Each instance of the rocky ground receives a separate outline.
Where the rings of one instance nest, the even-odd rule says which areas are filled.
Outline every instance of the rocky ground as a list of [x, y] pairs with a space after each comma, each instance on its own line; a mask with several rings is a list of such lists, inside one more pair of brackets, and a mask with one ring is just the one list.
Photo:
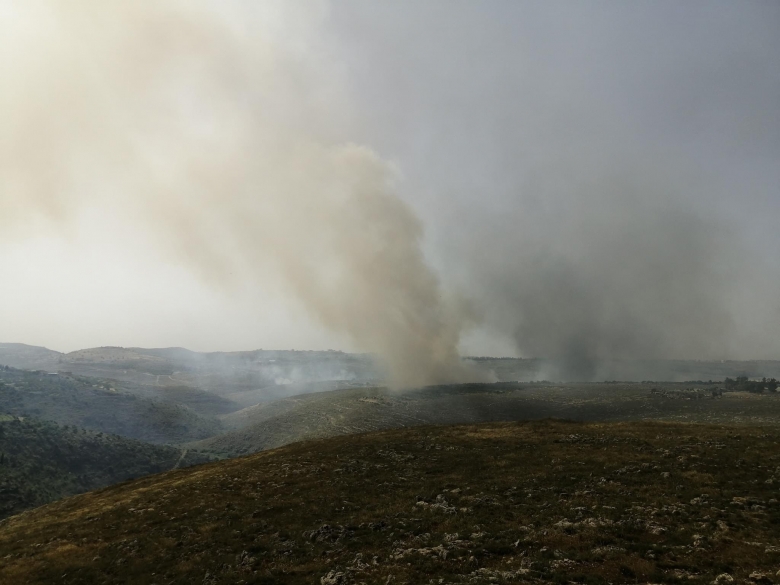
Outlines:
[[427, 583], [768, 583], [780, 581], [780, 512], [780, 429], [770, 428], [660, 423], [575, 423], [548, 421], [405, 429], [300, 443], [246, 457], [165, 473], [75, 497], [20, 514], [0, 523], [0, 583], [204, 583], [317, 583], [321, 585]]

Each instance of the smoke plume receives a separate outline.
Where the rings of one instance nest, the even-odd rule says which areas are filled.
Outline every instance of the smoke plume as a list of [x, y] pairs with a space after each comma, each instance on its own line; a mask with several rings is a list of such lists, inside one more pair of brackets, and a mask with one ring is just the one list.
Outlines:
[[584, 177], [572, 184], [569, 194], [560, 182], [556, 181], [557, 195], [545, 198], [566, 204], [551, 214], [537, 209], [530, 217], [516, 216], [511, 226], [494, 224], [493, 234], [483, 234], [482, 242], [514, 250], [512, 257], [497, 255], [471, 259], [472, 283], [490, 283], [490, 289], [473, 284], [495, 331], [503, 331], [514, 340], [521, 355], [542, 356], [553, 361], [550, 370], [539, 374], [549, 379], [580, 380], [610, 379], [610, 360], [641, 359], [717, 359], [734, 354], [738, 326], [732, 304], [742, 284], [755, 281], [744, 263], [745, 253], [729, 226], [710, 214], [696, 212], [663, 189], [666, 179], [634, 167], [626, 175], [605, 173], [589, 183]]
[[780, 307], [777, 301], [780, 241], [777, 235], [780, 127], [776, 104], [780, 93], [778, 6], [764, 3], [691, 2], [677, 5], [637, 3], [619, 8], [593, 2], [557, 4], [540, 1], [475, 3], [431, 0], [411, 11], [393, 3], [337, 2], [341, 34], [351, 40], [353, 75], [375, 126], [367, 139], [402, 162], [407, 181], [426, 197], [416, 200], [444, 285], [471, 298], [483, 322], [471, 353], [498, 339], [507, 354], [554, 359], [556, 367], [539, 375], [571, 380], [605, 379], [612, 359], [778, 359]]
[[343, 96], [319, 66], [272, 29], [252, 30], [217, 2], [33, 2], [4, 4], [0, 28], [3, 90], [0, 96], [0, 219], [4, 233], [28, 229], [41, 218], [65, 225], [84, 208], [109, 206], [154, 232], [166, 254], [172, 250], [212, 283], [230, 283], [240, 273], [257, 285], [280, 281], [282, 290], [291, 293], [326, 327], [349, 336], [360, 349], [381, 355], [397, 385], [415, 385], [463, 379], [457, 351], [461, 316], [443, 299], [439, 284], [421, 252], [422, 225], [407, 205], [393, 193], [398, 171], [369, 148], [346, 141], [340, 133], [345, 112]]

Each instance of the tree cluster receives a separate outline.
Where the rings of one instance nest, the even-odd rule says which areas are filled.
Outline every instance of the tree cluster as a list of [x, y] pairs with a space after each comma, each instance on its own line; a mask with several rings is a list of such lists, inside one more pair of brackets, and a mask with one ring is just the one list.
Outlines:
[[773, 393], [777, 392], [778, 382], [775, 378], [767, 378], [765, 377], [760, 380], [749, 380], [747, 376], [737, 376], [736, 379], [726, 378], [724, 382], [727, 389], [734, 391], [745, 391], [753, 393], [762, 393], [766, 391]]

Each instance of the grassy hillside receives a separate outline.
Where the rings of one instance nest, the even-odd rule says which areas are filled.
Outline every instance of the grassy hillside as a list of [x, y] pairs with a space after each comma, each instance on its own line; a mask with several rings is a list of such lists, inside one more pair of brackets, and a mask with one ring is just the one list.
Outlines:
[[780, 562], [780, 507], [776, 498], [780, 474], [780, 430], [662, 423], [573, 423], [540, 421], [453, 427], [422, 427], [302, 443], [248, 457], [164, 473], [57, 502], [0, 522], [0, 581], [6, 583], [312, 584], [328, 585], [406, 583], [693, 583], [772, 582]]
[[133, 478], [209, 460], [205, 455], [172, 447], [153, 445], [111, 435], [34, 419], [21, 419], [8, 415], [0, 415], [0, 518], [67, 496], [91, 490]]
[[0, 368], [0, 412], [21, 416], [29, 416], [98, 431], [105, 432], [154, 443], [177, 443], [209, 437], [220, 432], [221, 426], [216, 419], [199, 415], [186, 406], [142, 397], [117, 390], [111, 382], [69, 375], [58, 375], [7, 368]]
[[253, 388], [236, 392], [231, 392], [223, 395], [233, 403], [240, 406], [235, 411], [261, 404], [266, 404], [291, 397], [296, 398], [306, 394], [313, 394], [337, 390], [349, 389], [357, 387], [366, 387], [364, 383], [340, 380], [313, 381], [297, 383], [270, 384], [257, 388]]
[[[167, 385], [145, 384], [105, 378], [89, 377], [90, 382], [99, 386], [109, 387], [144, 398], [148, 398], [157, 401], [168, 402], [185, 406], [198, 414], [208, 417], [212, 417], [230, 413], [242, 409], [242, 405], [227, 398], [199, 388], [185, 385]], [[86, 379], [85, 375], [78, 378]]]
[[157, 399], [186, 406], [198, 414], [209, 417], [230, 413], [240, 409], [240, 405], [228, 399], [206, 391], [188, 386], [163, 386], [161, 387], [147, 387], [144, 394]]
[[584, 420], [658, 420], [717, 423], [741, 423], [774, 425], [780, 423], [780, 394], [755, 395], [742, 392], [727, 392], [715, 399], [711, 392], [723, 386], [706, 384], [575, 384], [567, 385], [500, 383], [433, 387], [407, 392], [394, 392], [379, 388], [358, 388], [298, 396], [241, 410], [223, 417], [223, 424], [233, 431], [194, 443], [199, 447], [223, 455], [234, 456], [280, 446], [298, 440], [427, 424], [447, 424], [536, 419], [550, 417]]

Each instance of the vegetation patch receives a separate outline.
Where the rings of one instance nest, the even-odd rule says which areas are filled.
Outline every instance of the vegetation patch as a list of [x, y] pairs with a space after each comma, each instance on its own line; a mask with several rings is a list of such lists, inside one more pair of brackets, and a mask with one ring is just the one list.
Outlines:
[[71, 495], [77, 494], [134, 478], [207, 461], [210, 457], [192, 450], [185, 450], [170, 446], [154, 445], [99, 432], [90, 431], [69, 425], [61, 426], [51, 422], [0, 414], [0, 518]]
[[194, 410], [185, 405], [142, 397], [122, 390], [120, 385], [114, 381], [63, 374], [52, 374], [41, 371], [28, 371], [0, 366], [0, 413], [50, 420], [63, 425], [71, 425], [153, 443], [178, 443], [206, 438], [219, 433], [222, 429], [217, 419], [197, 414]]
[[167, 472], [64, 500], [7, 519], [0, 524], [0, 583], [317, 583], [324, 585], [371, 583], [509, 583], [524, 582], [595, 583], [691, 583], [772, 582], [780, 565], [780, 508], [776, 499], [780, 476], [780, 429], [663, 423], [584, 423], [543, 421], [446, 427], [419, 427], [300, 443], [246, 457]]

